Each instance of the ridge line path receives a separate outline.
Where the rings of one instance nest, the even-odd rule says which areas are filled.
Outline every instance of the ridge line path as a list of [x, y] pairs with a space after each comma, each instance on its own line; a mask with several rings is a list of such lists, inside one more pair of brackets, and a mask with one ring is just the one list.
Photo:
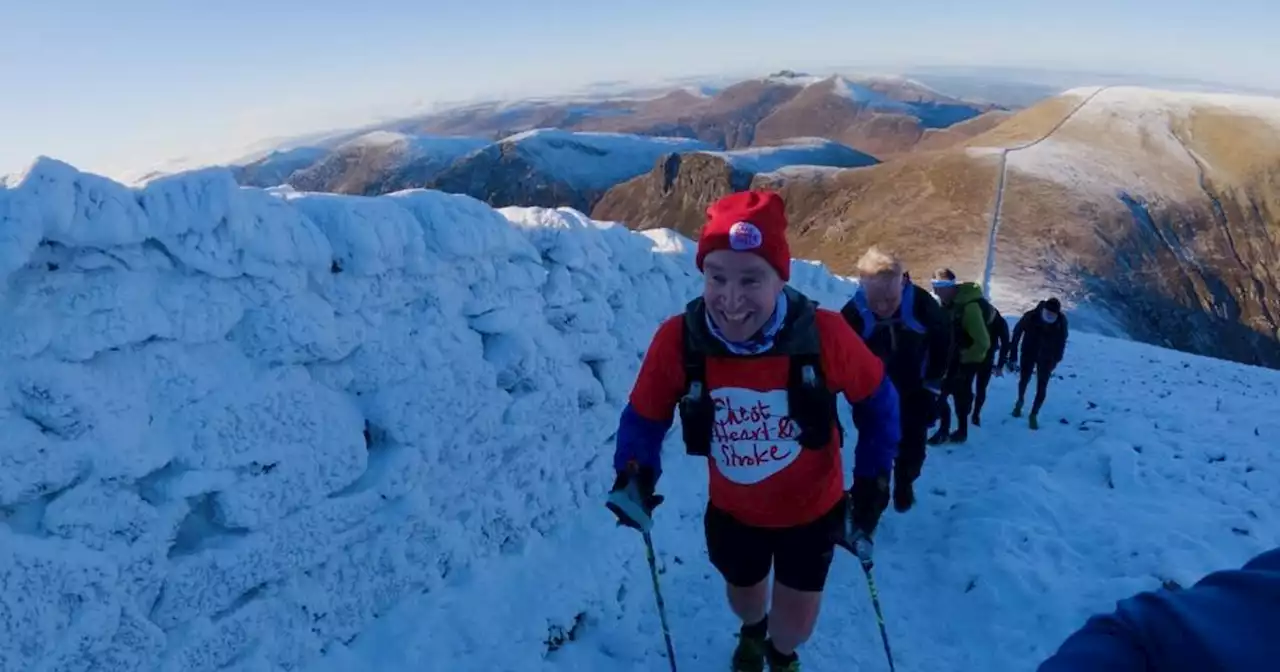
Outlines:
[[1009, 153], [1033, 148], [1051, 137], [1097, 96], [1111, 86], [1101, 86], [1091, 93], [1083, 97], [1081, 101], [1040, 137], [1017, 146], [1000, 148], [1000, 162], [996, 192], [996, 197], [989, 226], [988, 241], [985, 258], [982, 285], [985, 298], [990, 299], [990, 285], [995, 262], [995, 250], [1002, 210], [1007, 171], [1007, 160]]

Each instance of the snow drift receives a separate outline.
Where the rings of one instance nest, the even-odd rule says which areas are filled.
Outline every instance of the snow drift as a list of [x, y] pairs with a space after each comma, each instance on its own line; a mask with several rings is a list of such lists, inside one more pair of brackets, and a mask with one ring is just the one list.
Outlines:
[[[666, 231], [639, 234], [565, 210], [495, 210], [468, 197], [420, 190], [370, 198], [238, 188], [227, 170], [211, 169], [158, 179], [138, 191], [42, 158], [10, 189], [0, 189], [0, 385], [0, 586], [0, 670], [294, 670], [333, 646], [350, 640], [399, 599], [458, 581], [482, 558], [519, 552], [528, 540], [563, 526], [600, 497], [609, 479], [609, 443], [617, 415], [658, 317], [676, 310], [697, 291], [686, 242]], [[798, 263], [798, 277], [835, 298], [845, 289], [815, 266]], [[528, 618], [570, 618], [560, 604], [528, 605]]]

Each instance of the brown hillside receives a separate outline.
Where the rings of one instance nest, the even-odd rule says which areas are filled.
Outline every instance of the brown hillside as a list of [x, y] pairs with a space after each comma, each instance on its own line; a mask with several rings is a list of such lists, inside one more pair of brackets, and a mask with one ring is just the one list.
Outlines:
[[[761, 120], [756, 129], [756, 144], [771, 144], [791, 137], [823, 137], [842, 141], [841, 137], [859, 115], [860, 107], [849, 99], [833, 95], [830, 86], [816, 85], [804, 88], [786, 103]], [[856, 148], [874, 154], [862, 147], [850, 144]]]
[[[766, 144], [778, 138], [806, 136], [829, 138], [875, 156], [886, 158], [914, 150], [930, 133], [956, 127], [956, 139], [970, 137], [992, 127], [992, 122], [966, 130], [965, 125], [989, 109], [948, 98], [904, 81], [874, 79], [856, 83], [842, 78], [831, 78], [808, 86], [761, 121], [757, 127], [757, 144]], [[866, 90], [860, 94], [875, 102], [855, 100], [842, 90], [850, 87]]]
[[984, 113], [974, 118], [944, 129], [926, 129], [924, 135], [914, 149], [918, 151], [934, 151], [949, 148], [965, 142], [972, 138], [988, 132], [1013, 117], [1014, 113], [1001, 110], [993, 110]]
[[[994, 155], [960, 151], [928, 155], [908, 155], [888, 163], [856, 169], [794, 169], [753, 176], [750, 187], [779, 190], [787, 203], [793, 257], [823, 260], [836, 273], [850, 273], [857, 258], [872, 243], [882, 243], [900, 251], [913, 269], [922, 275], [936, 267], [946, 265], [968, 278], [978, 278], [982, 269], [989, 216], [994, 197], [998, 163]], [[609, 192], [591, 216], [619, 221], [634, 229], [671, 227], [696, 240], [707, 205], [728, 191], [731, 182], [721, 162], [696, 160], [687, 167], [695, 187], [685, 186], [678, 208], [670, 204], [651, 179], [638, 178]], [[616, 206], [626, 201], [628, 210]]]
[[779, 185], [788, 202], [793, 234], [793, 256], [821, 260], [835, 273], [850, 274], [858, 257], [871, 245], [880, 243], [899, 252], [912, 270], [922, 277], [938, 266], [949, 266], [964, 278], [979, 278], [983, 264], [990, 209], [994, 200], [998, 162], [991, 156], [972, 155], [961, 151], [940, 154], [910, 155], [877, 166], [839, 172], [827, 177], [812, 177]]
[[1012, 148], [1034, 141], [1045, 136], [1079, 105], [1084, 96], [1072, 93], [1069, 93], [1047, 99], [1013, 115], [987, 132], [978, 135], [963, 144], [968, 147], [997, 148]]
[[356, 144], [341, 148], [318, 163], [294, 173], [288, 178], [289, 184], [300, 191], [324, 191], [343, 194], [371, 195], [370, 186], [378, 183], [387, 175], [401, 167], [403, 158], [402, 153], [396, 148], [386, 145], [365, 145]]
[[895, 114], [865, 111], [837, 137], [844, 143], [877, 156], [888, 158], [913, 150], [925, 136], [926, 129], [913, 117]]

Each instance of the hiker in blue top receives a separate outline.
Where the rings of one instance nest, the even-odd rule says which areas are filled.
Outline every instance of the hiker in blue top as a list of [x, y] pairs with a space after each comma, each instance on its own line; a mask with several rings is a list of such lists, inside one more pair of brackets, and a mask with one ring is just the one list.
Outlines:
[[1280, 547], [1258, 555], [1241, 568], [1213, 572], [1189, 588], [1149, 590], [1119, 602], [1115, 611], [1094, 616], [1065, 640], [1057, 652], [1038, 667], [1036, 672], [1260, 672], [1280, 669]]
[[[946, 378], [951, 346], [951, 328], [941, 307], [928, 291], [911, 283], [898, 259], [876, 247], [871, 247], [858, 262], [859, 288], [841, 311], [846, 320], [885, 364], [887, 373], [899, 393], [901, 438], [894, 472], [893, 502], [897, 511], [906, 512], [914, 503], [913, 483], [920, 475], [924, 460], [928, 430], [937, 420], [942, 382]], [[889, 495], [887, 480], [875, 503], [880, 513], [887, 507]]]

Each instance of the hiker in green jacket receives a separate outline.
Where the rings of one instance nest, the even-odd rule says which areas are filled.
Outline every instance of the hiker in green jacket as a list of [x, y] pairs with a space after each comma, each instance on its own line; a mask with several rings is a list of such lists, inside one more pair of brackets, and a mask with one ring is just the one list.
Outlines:
[[[991, 344], [982, 303], [984, 299], [981, 287], [973, 282], [959, 283], [952, 269], [944, 268], [935, 271], [932, 281], [934, 290], [948, 314], [953, 331], [954, 348], [948, 377], [940, 399], [939, 428], [928, 441], [934, 445], [946, 442], [962, 443], [967, 440], [968, 420], [973, 405], [975, 377], [986, 357]], [[955, 399], [958, 428], [953, 434], [950, 430], [951, 410], [947, 400], [948, 396]]]

